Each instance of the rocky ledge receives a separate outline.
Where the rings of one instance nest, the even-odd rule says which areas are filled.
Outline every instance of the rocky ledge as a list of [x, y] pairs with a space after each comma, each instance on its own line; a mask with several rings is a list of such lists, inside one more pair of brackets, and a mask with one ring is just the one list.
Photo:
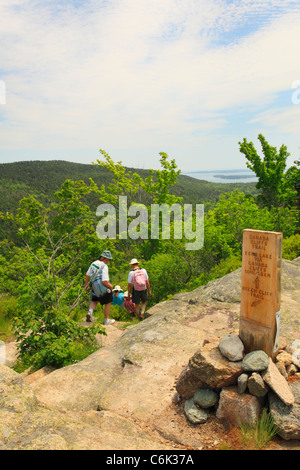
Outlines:
[[[191, 292], [176, 295], [172, 300], [158, 304], [149, 310], [147, 319], [116, 334], [117, 323], [106, 327], [109, 341], [100, 349], [79, 363], [57, 370], [40, 371], [33, 376], [23, 377], [15, 372], [7, 365], [0, 364], [0, 449], [86, 449], [93, 450], [170, 449], [218, 449], [225, 432], [229, 417], [216, 418], [216, 410], [219, 416], [229, 409], [230, 402], [234, 404], [242, 400], [256, 402], [267, 399], [274, 415], [291, 417], [299, 405], [299, 392], [296, 372], [292, 375], [292, 364], [283, 363], [288, 377], [288, 385], [295, 399], [293, 404], [287, 405], [266, 381], [262, 371], [255, 372], [243, 371], [241, 365], [243, 359], [236, 361], [225, 357], [219, 348], [220, 341], [228, 335], [235, 335], [239, 325], [240, 279], [240, 269]], [[295, 339], [299, 339], [300, 260], [283, 262], [282, 280], [281, 339], [286, 338], [286, 344], [291, 345]], [[186, 417], [184, 406], [186, 401], [193, 398], [197, 390], [203, 390], [202, 366], [199, 352], [211, 357], [212, 367], [218, 362], [223, 366], [211, 382], [207, 379], [209, 392], [198, 392], [191, 406], [203, 409], [208, 418], [205, 423], [198, 425], [190, 424]], [[286, 430], [289, 435], [276, 444], [278, 449], [299, 449], [299, 440], [291, 439], [291, 432]], [[250, 393], [257, 378], [256, 390], [262, 385], [254, 373], [259, 374], [269, 388], [267, 396], [259, 397]], [[237, 381], [242, 374], [247, 374], [247, 389], [240, 394]], [[187, 397], [183, 386], [177, 391], [183, 374]], [[287, 346], [281, 346], [282, 352], [290, 354]], [[228, 404], [224, 407], [225, 394]]]

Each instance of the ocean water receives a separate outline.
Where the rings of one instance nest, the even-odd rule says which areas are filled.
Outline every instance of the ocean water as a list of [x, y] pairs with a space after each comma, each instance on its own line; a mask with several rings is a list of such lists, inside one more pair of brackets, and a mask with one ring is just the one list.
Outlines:
[[247, 170], [220, 170], [202, 171], [182, 172], [183, 175], [185, 175], [210, 182], [221, 183], [244, 183], [257, 182], [258, 179], [254, 173], [250, 170], [246, 169]]

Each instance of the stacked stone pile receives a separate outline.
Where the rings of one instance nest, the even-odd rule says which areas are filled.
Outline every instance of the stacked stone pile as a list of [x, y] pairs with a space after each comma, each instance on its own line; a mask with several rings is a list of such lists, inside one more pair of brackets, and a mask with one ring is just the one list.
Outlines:
[[281, 345], [274, 362], [264, 351], [255, 351], [245, 354], [243, 344], [238, 335], [230, 334], [218, 341], [207, 341], [201, 349], [195, 353], [181, 373], [176, 383], [177, 399], [185, 399], [184, 408], [185, 414], [189, 422], [193, 424], [204, 424], [209, 417], [210, 413], [215, 413], [217, 418], [236, 424], [240, 423], [249, 424], [254, 423], [258, 418], [263, 408], [267, 406], [271, 413], [275, 423], [279, 428], [279, 435], [286, 440], [295, 439], [300, 439], [300, 340], [294, 341], [291, 346]]

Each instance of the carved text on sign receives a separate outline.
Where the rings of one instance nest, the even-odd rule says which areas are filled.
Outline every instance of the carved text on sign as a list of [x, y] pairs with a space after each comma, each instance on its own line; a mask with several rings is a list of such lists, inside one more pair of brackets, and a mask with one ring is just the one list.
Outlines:
[[240, 333], [247, 344], [247, 349], [260, 348], [264, 349], [269, 355], [272, 355], [275, 335], [278, 330], [276, 323], [276, 315], [280, 309], [280, 281], [282, 238], [282, 233], [246, 229], [243, 235], [243, 254], [242, 271], [240, 329]]

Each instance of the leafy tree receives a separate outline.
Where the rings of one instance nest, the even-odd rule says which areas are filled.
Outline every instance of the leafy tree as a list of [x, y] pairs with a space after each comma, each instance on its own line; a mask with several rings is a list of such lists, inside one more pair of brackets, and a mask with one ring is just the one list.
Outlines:
[[[119, 196], [127, 196], [130, 203], [138, 204], [142, 202], [147, 206], [148, 215], [151, 213], [150, 205], [151, 203], [160, 205], [165, 204], [171, 206], [182, 201], [182, 197], [170, 194], [170, 190], [174, 185], [180, 173], [174, 160], [169, 161], [166, 153], [160, 151], [160, 158], [161, 170], [148, 170], [149, 177], [143, 178], [135, 172], [134, 173], [124, 167], [121, 162], [114, 162], [107, 152], [101, 149], [100, 152], [104, 158], [104, 160], [97, 159], [95, 164], [99, 165], [109, 171], [112, 175], [112, 179], [109, 185], [106, 186], [103, 184], [97, 193], [101, 202], [112, 204], [117, 208], [119, 203]], [[141, 255], [147, 259], [151, 257], [152, 253], [159, 251], [160, 240], [148, 238], [138, 240], [134, 246], [135, 250], [142, 249]], [[121, 240], [118, 233], [119, 244], [124, 250], [132, 248], [132, 240], [128, 241]], [[149, 235], [151, 232], [151, 226], [152, 220], [149, 216], [148, 224], [146, 230]], [[131, 220], [128, 216], [127, 221], [127, 227]], [[160, 235], [161, 233], [161, 214], [160, 216]]]
[[97, 159], [94, 164], [107, 169], [113, 176], [113, 178], [109, 185], [102, 184], [100, 189], [98, 191], [98, 195], [101, 201], [105, 203], [116, 204], [118, 203], [118, 197], [121, 195], [132, 197], [140, 190], [143, 180], [141, 176], [135, 172], [133, 173], [125, 168], [122, 164], [122, 162], [115, 163], [110, 156], [105, 150], [101, 149], [98, 151], [104, 156], [104, 161]]
[[262, 134], [258, 134], [258, 139], [261, 144], [263, 155], [263, 159], [259, 156], [252, 142], [248, 142], [244, 137], [243, 142], [239, 142], [240, 148], [240, 152], [244, 154], [246, 158], [246, 165], [255, 173], [258, 178], [257, 187], [261, 191], [257, 199], [268, 208], [294, 204], [296, 199], [295, 185], [295, 181], [300, 179], [300, 170], [293, 166], [286, 171], [287, 161], [289, 154], [285, 145], [280, 146], [279, 153], [276, 148], [270, 145]]
[[15, 325], [21, 356], [31, 357], [32, 363], [41, 365], [51, 363], [57, 365], [61, 365], [70, 360], [70, 355], [79, 348], [74, 346], [81, 340], [90, 345], [94, 342], [96, 332], [104, 333], [103, 327], [89, 328], [78, 327], [72, 317], [73, 312], [84, 300], [83, 270], [90, 262], [84, 247], [88, 249], [91, 244], [96, 245], [99, 253], [101, 246], [95, 232], [95, 217], [88, 206], [83, 203], [81, 199], [98, 188], [92, 181], [87, 186], [83, 181], [73, 182], [67, 179], [55, 196], [55, 202], [46, 208], [33, 197], [23, 198], [15, 219], [19, 228], [18, 233], [24, 244], [23, 250], [17, 249], [18, 256], [10, 259], [7, 265], [13, 261], [14, 272], [23, 271], [23, 279], [18, 281], [18, 303], [21, 313], [16, 320]]
[[[56, 201], [46, 208], [32, 196], [22, 199], [16, 218], [19, 229], [18, 233], [26, 248], [25, 252], [29, 255], [29, 259], [32, 263], [31, 272], [28, 277], [35, 276], [30, 284], [28, 278], [28, 286], [32, 291], [32, 295], [40, 298], [44, 308], [54, 308], [58, 311], [62, 309], [66, 310], [68, 315], [77, 307], [84, 292], [78, 286], [78, 282], [82, 282], [82, 273], [78, 268], [82, 263], [84, 255], [82, 248], [83, 244], [89, 242], [90, 238], [95, 238], [95, 219], [88, 206], [82, 203], [81, 199], [87, 194], [96, 189], [94, 183], [87, 185], [81, 181], [73, 182], [67, 179], [55, 196]], [[73, 285], [76, 285], [77, 295], [71, 300], [69, 294]], [[40, 288], [44, 293], [39, 292]], [[39, 282], [35, 283], [38, 278]]]
[[272, 207], [269, 211], [272, 217], [273, 221], [272, 231], [282, 232], [284, 237], [289, 237], [295, 233], [299, 230], [299, 217], [300, 213], [295, 206], [290, 207], [277, 207], [279, 208]]
[[241, 251], [242, 247], [243, 234], [243, 230], [247, 228], [261, 230], [272, 230], [274, 225], [272, 216], [270, 214], [267, 208], [259, 208], [252, 197], [248, 197], [243, 193], [236, 190], [235, 191], [221, 195], [220, 200], [213, 212], [217, 226], [222, 233], [227, 234], [230, 246], [234, 249], [235, 252]]
[[122, 165], [122, 162], [114, 162], [107, 152], [101, 149], [100, 152], [104, 157], [104, 161], [97, 159], [95, 164], [105, 168], [111, 172], [113, 176], [112, 182], [107, 186], [103, 185], [98, 193], [102, 201], [117, 204], [119, 195], [124, 195], [134, 199], [134, 202], [138, 203], [145, 200], [142, 196], [151, 196], [151, 202], [159, 204], [166, 203], [170, 205], [181, 202], [182, 198], [170, 194], [170, 188], [173, 187], [177, 179], [181, 172], [180, 170], [176, 170], [177, 166], [175, 160], [168, 161], [168, 156], [165, 152], [160, 152], [160, 157], [161, 170], [149, 170], [149, 176], [144, 179], [136, 172], [133, 173]]
[[161, 170], [149, 170], [150, 176], [145, 179], [145, 183], [143, 183], [143, 189], [147, 192], [152, 195], [154, 203], [159, 204], [165, 203], [170, 205], [181, 202], [183, 198], [174, 196], [169, 193], [170, 188], [173, 187], [177, 180], [177, 179], [181, 172], [180, 170], [176, 170], [177, 166], [175, 160], [168, 161], [168, 156], [165, 152], [160, 152], [160, 161], [162, 168]]

